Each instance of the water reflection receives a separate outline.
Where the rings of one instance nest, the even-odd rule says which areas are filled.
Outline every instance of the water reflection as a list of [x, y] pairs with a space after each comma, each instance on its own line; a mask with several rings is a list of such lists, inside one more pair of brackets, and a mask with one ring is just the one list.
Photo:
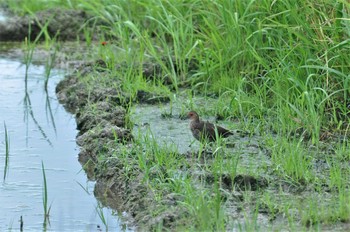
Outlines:
[[[19, 230], [23, 222], [23, 231], [39, 231], [43, 230], [44, 211], [43, 206], [43, 177], [41, 162], [45, 163], [45, 170], [47, 182], [48, 198], [48, 205], [51, 205], [50, 216], [50, 222], [47, 226], [47, 231], [97, 231], [99, 228], [105, 230], [105, 222], [110, 230], [117, 231], [121, 228], [114, 212], [105, 208], [100, 208], [99, 204], [93, 195], [94, 183], [88, 181], [77, 159], [78, 153], [75, 142], [75, 137], [77, 133], [74, 118], [65, 111], [62, 106], [58, 104], [54, 91], [54, 87], [62, 77], [62, 73], [53, 69], [46, 93], [44, 89], [44, 79], [45, 71], [43, 66], [30, 65], [27, 86], [24, 82], [25, 67], [17, 61], [0, 58], [0, 118], [0, 122], [6, 122], [10, 139], [9, 171], [5, 180], [0, 186], [0, 232], [10, 229]], [[4, 128], [0, 128], [0, 154], [4, 153], [5, 149], [4, 136], [5, 138]], [[0, 155], [0, 172], [4, 170], [5, 157]], [[105, 221], [100, 218], [102, 214]]]
[[[32, 107], [31, 101], [30, 99], [30, 95], [28, 94], [27, 87], [25, 87], [25, 96], [23, 101], [24, 103], [24, 118], [26, 125], [26, 134], [28, 135], [28, 130], [29, 116], [30, 116], [38, 130], [39, 130], [43, 138], [47, 141], [50, 146], [53, 146], [52, 143], [46, 134], [43, 128], [39, 123], [35, 117], [34, 114]], [[48, 98], [48, 95], [46, 91], [46, 98]], [[45, 107], [46, 111], [47, 114], [47, 107]], [[27, 141], [26, 139], [27, 145], [28, 147], [28, 140]], [[26, 136], [27, 139], [28, 139], [28, 136]], [[54, 128], [55, 130], [55, 127]]]

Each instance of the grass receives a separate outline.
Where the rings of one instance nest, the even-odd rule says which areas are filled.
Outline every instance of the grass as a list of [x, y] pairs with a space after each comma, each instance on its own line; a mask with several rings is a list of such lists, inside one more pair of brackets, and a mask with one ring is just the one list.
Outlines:
[[50, 219], [49, 221], [50, 215], [51, 204], [49, 207], [48, 202], [48, 191], [47, 186], [46, 175], [43, 161], [42, 163], [42, 167], [43, 181], [43, 204], [44, 214], [43, 229], [46, 230], [48, 224], [49, 225], [50, 223]]
[[281, 137], [275, 146], [272, 151], [272, 160], [274, 164], [276, 170], [282, 177], [290, 179], [297, 182], [303, 181], [309, 182], [313, 181], [312, 173], [310, 170], [312, 164], [311, 159], [310, 150], [308, 153], [306, 148], [301, 147], [303, 143], [292, 141], [288, 141], [282, 138]]
[[[48, 84], [51, 72], [52, 69], [55, 63], [58, 44], [55, 39], [57, 34], [52, 39], [49, 35], [48, 31], [48, 27], [50, 20], [43, 25], [41, 25], [38, 19], [34, 16], [35, 20], [39, 25], [41, 29], [34, 40], [31, 35], [32, 31], [31, 28], [31, 24], [29, 24], [28, 31], [28, 37], [26, 37], [23, 46], [24, 54], [25, 74], [24, 80], [25, 84], [25, 96], [23, 101], [25, 108], [25, 120], [29, 121], [28, 120], [28, 116], [30, 115], [39, 130], [48, 143], [52, 146], [52, 144], [50, 140], [47, 136], [45, 132], [36, 119], [33, 112], [31, 104], [30, 96], [28, 92], [28, 72], [33, 60], [34, 51], [38, 48], [40, 39], [41, 40], [43, 36], [45, 40], [45, 47], [49, 52], [49, 57], [45, 65], [44, 89], [47, 96], [46, 104], [48, 113], [55, 131], [56, 133], [56, 128], [53, 117], [50, 103], [48, 95]], [[51, 47], [54, 47], [54, 51], [51, 53]], [[28, 10], [31, 15], [35, 14], [29, 10]]]
[[[48, 83], [51, 72], [56, 60], [57, 48], [60, 45], [56, 42], [56, 38], [58, 33], [52, 38], [50, 36], [48, 30], [48, 26], [50, 23], [51, 19], [47, 20], [47, 21], [43, 26], [33, 12], [28, 9], [28, 11], [33, 17], [35, 21], [39, 26], [41, 30], [38, 34], [34, 40], [32, 37], [32, 27], [29, 23], [28, 32], [28, 36], [24, 42], [24, 52], [25, 50], [24, 62], [26, 67], [25, 76], [25, 84], [27, 89], [28, 76], [28, 72], [29, 68], [32, 63], [33, 55], [35, 50], [38, 45], [39, 40], [41, 40], [43, 36], [45, 43], [45, 47], [49, 52], [49, 57], [45, 65], [45, 76], [44, 87], [46, 92], [47, 90]], [[54, 50], [52, 53], [49, 49], [54, 46]]]
[[96, 207], [96, 211], [101, 221], [105, 227], [105, 231], [108, 231], [108, 222], [103, 211], [103, 205], [102, 207], [99, 203]]
[[[349, 124], [350, 42], [350, 4], [346, 1], [275, 1], [271, 0], [255, 1], [166, 1], [156, 0], [126, 1], [106, 0], [92, 1], [58, 1], [63, 7], [85, 9], [104, 24], [98, 40], [108, 42], [105, 46], [98, 46], [98, 57], [106, 62], [108, 75], [101, 80], [126, 92], [133, 98], [140, 89], [171, 96], [172, 103], [181, 102], [182, 111], [198, 108], [204, 115], [219, 115], [224, 118], [239, 121], [238, 127], [248, 131], [251, 136], [257, 135], [270, 153], [270, 165], [258, 171], [251, 166], [244, 166], [239, 155], [230, 155], [218, 144], [217, 155], [201, 167], [201, 152], [194, 163], [178, 155], [176, 150], [171, 144], [159, 145], [151, 133], [137, 138], [132, 153], [126, 151], [120, 156], [129, 177], [133, 171], [130, 158], [143, 174], [143, 181], [159, 203], [169, 191], [181, 196], [178, 202], [187, 212], [184, 225], [194, 230], [222, 230], [233, 220], [225, 210], [230, 201], [223, 196], [221, 187], [217, 184], [221, 175], [229, 173], [232, 179], [241, 170], [259, 176], [262, 171], [272, 179], [268, 190], [262, 190], [253, 198], [245, 198], [242, 204], [247, 208], [254, 209], [252, 215], [246, 216], [247, 223], [242, 225], [242, 230], [256, 230], [256, 214], [263, 205], [258, 203], [262, 198], [272, 217], [283, 214], [292, 229], [299, 229], [298, 226], [322, 228], [322, 224], [335, 224], [349, 221], [349, 166], [350, 152], [348, 144]], [[32, 12], [42, 9], [39, 4], [23, 1], [16, 7], [9, 0], [9, 5], [19, 11], [26, 8]], [[212, 174], [215, 181], [209, 184], [189, 174], [196, 170]], [[158, 65], [152, 76], [145, 76], [143, 65], [148, 62]], [[301, 200], [292, 193], [309, 190], [310, 197]], [[86, 28], [86, 36], [90, 45], [91, 32]], [[184, 165], [189, 173], [180, 172]], [[124, 62], [128, 65], [115, 66]], [[185, 94], [185, 101], [179, 98]], [[330, 195], [322, 195], [326, 190]]]
[[9, 138], [7, 127], [5, 121], [4, 123], [5, 140], [5, 161], [4, 168], [3, 181], [5, 181], [8, 174], [9, 168], [9, 163], [10, 147], [10, 136]]

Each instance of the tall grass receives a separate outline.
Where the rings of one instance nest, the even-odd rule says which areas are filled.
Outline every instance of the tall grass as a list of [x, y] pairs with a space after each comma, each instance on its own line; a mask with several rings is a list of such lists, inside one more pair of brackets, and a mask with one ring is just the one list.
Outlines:
[[4, 0], [0, 0], [0, 3], [4, 3], [17, 14], [23, 15], [28, 13], [28, 10], [34, 12], [57, 7], [66, 8], [72, 8], [76, 6], [81, 0], [57, 0], [53, 1], [39, 0], [34, 1], [28, 0], [12, 1]]
[[348, 3], [308, 2], [305, 7], [303, 2], [265, 0], [261, 2], [249, 1], [232, 2], [228, 1], [162, 1], [158, 0], [148, 1], [121, 1], [105, 0], [92, 3], [88, 1], [80, 5], [85, 9], [90, 10], [106, 23], [106, 33], [111, 36], [120, 38], [119, 47], [126, 51], [138, 49], [143, 52], [136, 54], [138, 60], [146, 60], [151, 57], [162, 69], [161, 78], [169, 80], [176, 92], [185, 83], [190, 82], [193, 90], [206, 94], [226, 94], [222, 100], [226, 110], [218, 109], [226, 116], [236, 115], [242, 119], [251, 118], [264, 119], [264, 115], [275, 117], [280, 121], [272, 126], [282, 134], [287, 135], [291, 131], [301, 128], [312, 137], [312, 143], [317, 143], [322, 132], [330, 127], [336, 127], [345, 121], [349, 90], [349, 65], [344, 61], [349, 60], [349, 55], [346, 51], [350, 42], [349, 38]]
[[[118, 43], [114, 47], [126, 52], [127, 60], [142, 61], [151, 59], [161, 67], [160, 79], [170, 81], [176, 92], [183, 84], [190, 83], [193, 91], [208, 94], [225, 94], [225, 98], [219, 99], [224, 102], [218, 110], [226, 116], [235, 115], [243, 120], [250, 118], [264, 119], [266, 115], [276, 118], [280, 122], [270, 125], [283, 135], [288, 135], [292, 130], [302, 129], [311, 136], [312, 143], [317, 143], [322, 133], [326, 130], [339, 127], [344, 128], [346, 119], [349, 90], [349, 55], [347, 51], [350, 42], [348, 38], [350, 33], [349, 12], [349, 2], [312, 1], [305, 4], [303, 1], [280, 1], [266, 0], [258, 2], [254, 1], [164, 1], [158, 0], [144, 1], [122, 1], [110, 0], [88, 1], [61, 1], [62, 6], [69, 6], [87, 10], [103, 23], [104, 38], [118, 38]], [[108, 62], [112, 68], [119, 57], [109, 57]], [[22, 1], [31, 11], [38, 10], [34, 3], [32, 7], [26, 1]]]

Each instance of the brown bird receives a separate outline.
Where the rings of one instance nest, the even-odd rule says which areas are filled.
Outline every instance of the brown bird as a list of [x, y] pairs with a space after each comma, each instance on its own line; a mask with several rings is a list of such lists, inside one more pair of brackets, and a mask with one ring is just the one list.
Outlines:
[[225, 138], [233, 134], [232, 132], [222, 127], [218, 126], [215, 125], [207, 121], [208, 122], [201, 121], [198, 114], [194, 111], [190, 111], [187, 116], [191, 120], [189, 125], [193, 136], [200, 142], [204, 141], [211, 142], [216, 141], [216, 132], [214, 131], [217, 131], [217, 135], [220, 137], [225, 137]]

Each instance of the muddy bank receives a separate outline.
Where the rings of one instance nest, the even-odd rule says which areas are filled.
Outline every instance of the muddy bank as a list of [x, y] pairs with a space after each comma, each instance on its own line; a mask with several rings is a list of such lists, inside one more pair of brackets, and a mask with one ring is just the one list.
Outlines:
[[4, 19], [0, 23], [0, 41], [24, 41], [27, 37], [34, 41], [40, 34], [43, 40], [45, 35], [41, 34], [42, 30], [46, 31], [50, 39], [56, 38], [62, 41], [75, 40], [78, 38], [81, 40], [85, 40], [83, 29], [91, 18], [86, 12], [77, 10], [50, 9], [43, 11], [39, 12], [34, 15], [17, 16], [10, 13], [12, 12], [6, 12]]
[[[121, 212], [128, 212], [124, 216], [135, 226], [139, 229], [156, 229], [159, 225], [168, 229], [181, 227], [191, 223], [187, 217], [189, 213], [188, 208], [178, 202], [184, 202], [183, 196], [167, 190], [160, 190], [162, 196], [161, 200], [147, 183], [160, 177], [169, 175], [165, 166], [155, 166], [150, 173], [145, 173], [138, 164], [138, 157], [144, 155], [143, 144], [135, 140], [132, 130], [135, 125], [127, 116], [130, 105], [141, 102], [153, 104], [170, 101], [167, 97], [144, 91], [139, 91], [133, 95], [125, 93], [119, 88], [120, 84], [118, 80], [113, 81], [109, 78], [103, 78], [104, 73], [99, 71], [103, 63], [98, 63], [81, 65], [76, 72], [68, 76], [57, 85], [56, 92], [60, 101], [66, 108], [76, 116], [77, 127], [80, 131], [76, 141], [81, 148], [79, 160], [90, 178], [97, 181], [95, 189], [96, 197], [107, 205], [115, 208]], [[199, 155], [197, 147], [193, 152], [189, 150], [184, 153], [173, 153], [169, 149], [169, 155], [179, 160], [183, 160], [183, 165], [178, 172], [190, 175], [197, 180], [199, 185], [204, 182], [208, 189], [217, 184], [221, 186], [223, 199], [229, 199], [229, 210], [238, 209], [243, 199], [242, 192], [246, 191], [253, 192], [268, 186], [268, 180], [263, 177], [254, 177], [249, 175], [239, 174], [234, 177], [230, 174], [222, 174], [219, 179], [210, 172], [202, 170], [201, 165], [212, 162], [213, 153], [206, 151]], [[166, 118], [160, 112], [152, 111], [154, 116]], [[179, 123], [185, 123], [187, 129], [187, 121], [179, 118], [173, 120], [180, 120]], [[251, 147], [254, 153], [258, 153], [258, 149]], [[230, 160], [233, 156], [228, 156], [224, 158]], [[202, 157], [198, 163], [197, 156]], [[140, 133], [146, 135], [146, 130]], [[231, 192], [234, 187], [237, 191]], [[179, 116], [169, 115], [172, 117], [181, 117]], [[146, 67], [148, 72], [151, 67]], [[148, 121], [141, 124], [148, 124]], [[100, 78], [90, 78], [95, 76]], [[233, 215], [237, 215], [236, 211]]]
[[[135, 162], [135, 147], [140, 146], [133, 143], [132, 124], [126, 117], [129, 102], [135, 102], [152, 103], [169, 101], [169, 98], [144, 91], [140, 91], [133, 97], [118, 89], [118, 81], [114, 82], [111, 87], [110, 78], [105, 82], [96, 79], [86, 78], [86, 75], [104, 75], [97, 71], [100, 64], [96, 62], [93, 69], [90, 63], [83, 65], [73, 74], [68, 76], [58, 84], [56, 90], [59, 100], [67, 110], [75, 114], [78, 130], [77, 143], [81, 148], [79, 155], [79, 160], [87, 172], [90, 179], [97, 181], [94, 192], [97, 198], [108, 206], [116, 209], [120, 212], [125, 212], [129, 213], [123, 216], [134, 225], [138, 225], [142, 228], [152, 228], [160, 223], [167, 227], [176, 222], [176, 218], [186, 212], [180, 207], [175, 207], [177, 198], [170, 193], [164, 199], [169, 202], [169, 210], [156, 218], [151, 217], [158, 205], [152, 193], [143, 182], [144, 175]], [[131, 156], [126, 160], [117, 158], [121, 155]]]
[[[73, 69], [81, 64], [89, 62], [96, 54], [91, 45], [97, 43], [96, 39], [99, 32], [99, 27], [101, 24], [96, 21], [91, 19], [92, 16], [81, 10], [48, 9], [34, 14], [21, 16], [15, 15], [4, 6], [0, 10], [0, 31], [1, 53], [10, 58], [19, 59], [26, 65], [34, 64], [40, 64], [53, 65], [53, 67], [63, 69]], [[90, 44], [82, 42], [89, 39]], [[26, 42], [29, 37], [32, 42], [30, 43]], [[41, 43], [44, 39], [47, 43]], [[89, 38], [85, 35], [89, 34]]]
[[[325, 152], [310, 147], [308, 152], [318, 154], [317, 159], [310, 160], [309, 167], [315, 169], [320, 183], [311, 183], [303, 177], [296, 182], [288, 179], [274, 167], [272, 157], [276, 151], [268, 149], [264, 139], [254, 130], [250, 134], [236, 133], [222, 150], [201, 149], [198, 144], [188, 148], [191, 138], [187, 138], [184, 131], [190, 133], [187, 127], [188, 122], [184, 120], [180, 110], [174, 110], [169, 114], [161, 110], [157, 103], [170, 101], [168, 97], [141, 90], [134, 94], [122, 92], [122, 79], [111, 77], [104, 71], [105, 64], [100, 61], [84, 64], [58, 84], [56, 91], [61, 103], [76, 116], [77, 127], [80, 131], [77, 137], [77, 143], [81, 148], [79, 160], [91, 179], [97, 181], [94, 195], [107, 205], [127, 214], [121, 215], [138, 230], [192, 228], [194, 222], [193, 211], [184, 202], [197, 200], [195, 195], [190, 199], [186, 199], [186, 195], [176, 193], [168, 188], [154, 189], [151, 183], [162, 180], [163, 186], [176, 181], [177, 176], [181, 180], [182, 175], [189, 176], [197, 191], [207, 191], [210, 196], [217, 196], [219, 202], [224, 202], [222, 210], [228, 215], [225, 224], [227, 230], [241, 229], [246, 230], [282, 230], [292, 227], [298, 230], [305, 229], [305, 225], [311, 228], [316, 223], [310, 219], [303, 219], [304, 212], [309, 206], [303, 206], [303, 199], [324, 199], [325, 208], [330, 201], [331, 195], [320, 196], [318, 188], [327, 193], [333, 192], [327, 179], [330, 167], [326, 159], [329, 152], [325, 143]], [[171, 141], [179, 145], [181, 149], [164, 148], [167, 158], [177, 160], [180, 165], [175, 170], [157, 158], [152, 152], [162, 148], [157, 145], [149, 149], [142, 138], [153, 138], [159, 145]], [[341, 231], [348, 226], [348, 221], [341, 221], [334, 225], [323, 225], [323, 228], [330, 228], [335, 231]], [[156, 70], [150, 70], [157, 65], [144, 65], [148, 69], [142, 73], [156, 73]], [[230, 172], [213, 171], [218, 164], [219, 170], [224, 164]], [[140, 102], [145, 103], [132, 112], [130, 106]], [[286, 215], [292, 215], [296, 223], [290, 226]], [[129, 117], [131, 113], [138, 114], [141, 120]], [[148, 171], [141, 166], [151, 164]], [[249, 220], [254, 220], [255, 225], [249, 225]], [[179, 141], [174, 138], [179, 136], [184, 142]], [[206, 210], [200, 208], [198, 214]], [[273, 135], [270, 142], [275, 143]], [[178, 130], [172, 128], [178, 126]]]

